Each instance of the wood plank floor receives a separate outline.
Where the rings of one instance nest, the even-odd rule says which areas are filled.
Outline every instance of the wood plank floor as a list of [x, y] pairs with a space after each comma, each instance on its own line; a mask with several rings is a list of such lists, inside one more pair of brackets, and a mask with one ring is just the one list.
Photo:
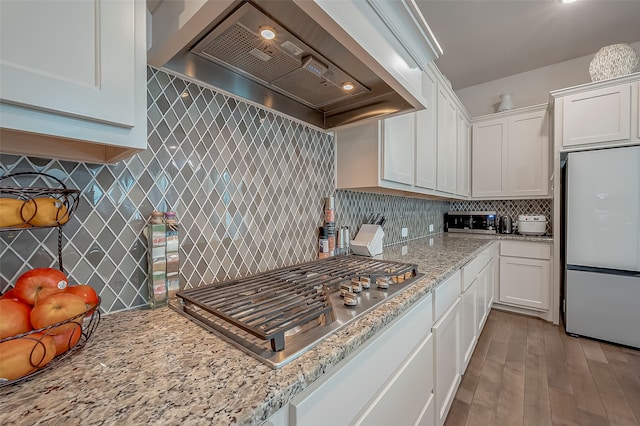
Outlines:
[[563, 329], [542, 320], [496, 310], [492, 310], [461, 383], [446, 421], [445, 426], [476, 425], [480, 426], [527, 425], [535, 426], [558, 425], [615, 426], [619, 425], [640, 426], [640, 351], [566, 335]]

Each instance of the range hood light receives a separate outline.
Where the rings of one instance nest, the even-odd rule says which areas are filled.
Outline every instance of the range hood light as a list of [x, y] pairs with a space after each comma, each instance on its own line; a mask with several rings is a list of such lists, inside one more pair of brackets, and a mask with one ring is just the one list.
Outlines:
[[266, 40], [270, 40], [274, 39], [276, 35], [276, 31], [272, 28], [267, 26], [264, 26], [259, 28], [260, 33], [261, 37], [265, 39]]
[[350, 91], [354, 89], [355, 87], [355, 85], [351, 82], [345, 82], [344, 84], [343, 82], [342, 88], [347, 91]]

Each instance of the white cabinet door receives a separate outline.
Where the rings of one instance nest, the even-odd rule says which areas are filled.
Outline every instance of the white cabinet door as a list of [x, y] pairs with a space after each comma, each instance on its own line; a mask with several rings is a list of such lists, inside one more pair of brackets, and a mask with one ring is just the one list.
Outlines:
[[1, 1], [0, 6], [2, 50], [0, 55], [1, 97], [3, 102], [71, 116], [77, 116], [128, 127], [135, 126], [135, 72], [134, 1], [86, 1], [56, 0], [52, 1]]
[[624, 84], [567, 96], [563, 100], [562, 140], [564, 147], [601, 142], [625, 140], [630, 138], [631, 84]]
[[460, 331], [460, 298], [455, 302], [433, 327], [435, 362], [434, 392], [435, 396], [436, 420], [436, 424], [439, 426], [443, 425], [454, 398], [457, 389], [461, 379], [461, 375], [459, 359], [460, 353], [459, 337]]
[[507, 176], [504, 171], [506, 168], [506, 149], [507, 127], [505, 121], [500, 119], [498, 120], [488, 121], [477, 123], [473, 125], [472, 147], [472, 197], [484, 198], [489, 197], [503, 196], [507, 194]]
[[478, 285], [478, 277], [465, 292], [460, 297], [460, 360], [460, 373], [463, 375], [473, 353], [478, 335], [476, 325], [476, 304]]
[[454, 194], [456, 191], [456, 186], [457, 140], [457, 109], [455, 104], [443, 87], [438, 88], [437, 114], [437, 190]]
[[488, 299], [489, 275], [493, 267], [493, 264], [491, 260], [480, 273], [476, 281], [476, 313], [475, 320], [476, 336], [479, 337], [487, 318], [489, 302]]
[[409, 358], [372, 402], [361, 417], [355, 421], [354, 425], [411, 425], [417, 423], [421, 413], [433, 397], [433, 339], [431, 334]]
[[496, 297], [499, 293], [499, 256], [495, 255], [492, 259], [488, 266], [487, 271], [487, 316], [488, 316]]
[[506, 303], [517, 305], [538, 310], [549, 310], [550, 265], [550, 261], [546, 260], [525, 258], [509, 257], [500, 257], [500, 301]]
[[548, 171], [549, 161], [549, 151], [547, 117], [546, 111], [537, 111], [508, 118], [507, 171], [507, 192], [509, 196], [528, 196], [547, 195], [549, 191]]
[[421, 187], [429, 189], [436, 189], [437, 181], [437, 128], [436, 124], [437, 104], [437, 81], [435, 76], [429, 72], [423, 72], [423, 96], [429, 103], [425, 109], [416, 112], [416, 148], [415, 185]]
[[412, 185], [414, 181], [414, 160], [415, 138], [415, 114], [411, 113], [389, 118], [383, 120], [383, 154], [382, 177], [383, 179], [405, 184]]
[[0, 106], [2, 150], [7, 153], [97, 163], [116, 162], [147, 148], [145, 2], [132, 0], [110, 1], [104, 0], [84, 1], [60, 0], [38, 1], [0, 1]]
[[458, 112], [457, 119], [457, 177], [456, 181], [457, 191], [456, 193], [461, 196], [468, 197], [470, 194], [470, 181], [471, 159], [470, 155], [471, 129], [470, 124], [466, 117], [462, 114]]

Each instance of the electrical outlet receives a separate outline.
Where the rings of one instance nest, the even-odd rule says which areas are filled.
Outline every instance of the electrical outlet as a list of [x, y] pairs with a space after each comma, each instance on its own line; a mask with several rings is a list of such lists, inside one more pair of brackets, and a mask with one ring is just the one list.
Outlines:
[[434, 226], [433, 224], [429, 224], [429, 232], [433, 232], [434, 230]]
[[401, 231], [401, 237], [404, 238], [408, 237], [408, 228], [404, 227], [403, 227]]
[[408, 248], [405, 244], [405, 246], [402, 246], [401, 251], [401, 253], [403, 256], [408, 254]]

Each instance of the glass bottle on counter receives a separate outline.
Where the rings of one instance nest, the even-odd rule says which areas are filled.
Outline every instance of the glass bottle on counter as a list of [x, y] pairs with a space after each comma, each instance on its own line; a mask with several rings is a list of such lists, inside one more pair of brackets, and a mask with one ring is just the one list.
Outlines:
[[149, 298], [148, 303], [151, 308], [155, 308], [167, 305], [166, 261], [166, 227], [164, 221], [164, 213], [157, 211], [153, 211], [146, 231], [148, 243], [148, 284]]

